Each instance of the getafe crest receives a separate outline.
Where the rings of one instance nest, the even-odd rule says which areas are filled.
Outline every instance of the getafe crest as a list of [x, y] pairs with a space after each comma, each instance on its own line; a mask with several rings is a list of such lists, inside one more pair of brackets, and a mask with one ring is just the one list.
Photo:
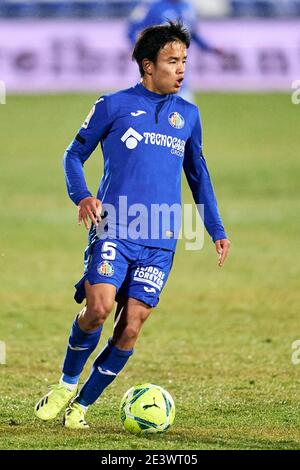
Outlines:
[[97, 268], [98, 274], [106, 277], [110, 277], [113, 276], [114, 272], [114, 268], [112, 264], [108, 261], [104, 261], [98, 265]]
[[181, 129], [183, 128], [185, 124], [185, 120], [184, 119], [178, 112], [174, 112], [170, 114], [168, 119], [171, 126], [177, 129]]

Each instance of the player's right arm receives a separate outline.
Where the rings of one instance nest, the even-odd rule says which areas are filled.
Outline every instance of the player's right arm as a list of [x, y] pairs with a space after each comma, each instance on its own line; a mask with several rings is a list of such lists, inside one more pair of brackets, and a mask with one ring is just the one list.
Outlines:
[[79, 131], [75, 138], [67, 149], [64, 155], [64, 169], [67, 188], [68, 193], [71, 199], [79, 208], [78, 219], [79, 224], [83, 221], [87, 229], [89, 228], [89, 219], [96, 225], [97, 219], [101, 211], [101, 202], [92, 195], [88, 188], [85, 180], [83, 168], [85, 163], [97, 146], [99, 142], [103, 139], [111, 124], [111, 120], [107, 108], [106, 98], [102, 97], [96, 102]]

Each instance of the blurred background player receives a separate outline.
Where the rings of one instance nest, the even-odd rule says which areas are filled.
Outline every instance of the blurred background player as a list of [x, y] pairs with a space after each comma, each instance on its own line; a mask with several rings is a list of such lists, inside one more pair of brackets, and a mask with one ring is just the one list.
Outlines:
[[[175, 21], [182, 21], [184, 25], [190, 32], [193, 42], [204, 52], [211, 53], [223, 58], [227, 57], [226, 52], [220, 48], [214, 46], [210, 44], [199, 34], [197, 30], [198, 16], [197, 11], [192, 2], [184, 0], [158, 0], [151, 4], [143, 2], [134, 10], [130, 18], [128, 29], [128, 37], [132, 45], [134, 45], [138, 35], [141, 31], [150, 26], [167, 23], [168, 20]], [[189, 87], [185, 82], [183, 86], [180, 95], [189, 101], [194, 101], [193, 94]]]

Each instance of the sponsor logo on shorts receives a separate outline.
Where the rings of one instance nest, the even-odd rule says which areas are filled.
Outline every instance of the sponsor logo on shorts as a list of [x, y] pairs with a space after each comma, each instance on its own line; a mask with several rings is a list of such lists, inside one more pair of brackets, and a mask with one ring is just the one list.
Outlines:
[[156, 289], [153, 287], [149, 287], [149, 288], [145, 286], [144, 287], [144, 291], [148, 293], [156, 293]]
[[164, 283], [165, 273], [154, 267], [153, 266], [143, 267], [139, 266], [135, 271], [133, 280], [137, 282], [141, 282], [145, 284], [149, 285], [159, 290], [159, 292], [162, 288]]
[[184, 119], [178, 112], [174, 112], [170, 114], [168, 119], [171, 126], [177, 129], [181, 129], [183, 128], [185, 124], [185, 120]]
[[114, 269], [113, 264], [108, 261], [104, 261], [98, 265], [97, 270], [98, 274], [106, 277], [110, 277], [113, 276], [114, 272]]

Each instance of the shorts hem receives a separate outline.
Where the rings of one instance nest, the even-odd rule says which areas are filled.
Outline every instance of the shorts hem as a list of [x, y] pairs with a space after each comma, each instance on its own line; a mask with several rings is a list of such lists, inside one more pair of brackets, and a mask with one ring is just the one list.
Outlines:
[[103, 284], [108, 284], [112, 285], [116, 287], [116, 296], [120, 287], [118, 283], [115, 281], [109, 278], [101, 280], [100, 282], [97, 281], [95, 282], [90, 279], [88, 274], [84, 276], [83, 277], [75, 286], [76, 291], [75, 292], [74, 298], [77, 303], [80, 304], [86, 299], [85, 289], [84, 285], [85, 281], [89, 281], [90, 285]]
[[139, 301], [143, 303], [151, 308], [156, 308], [159, 302], [159, 300], [156, 302], [151, 304], [150, 301], [146, 301], [146, 299], [139, 298], [137, 295], [132, 295], [128, 294], [127, 297], [127, 298], [131, 298]]

